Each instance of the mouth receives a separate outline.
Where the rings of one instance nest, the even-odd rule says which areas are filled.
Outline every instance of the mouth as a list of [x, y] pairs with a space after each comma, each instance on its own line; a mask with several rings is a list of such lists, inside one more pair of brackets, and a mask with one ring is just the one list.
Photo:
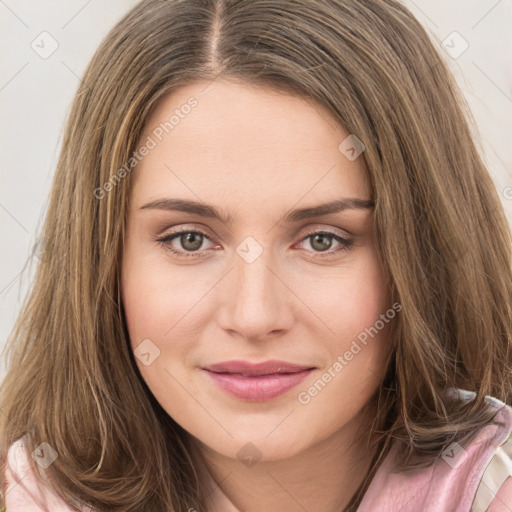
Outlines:
[[221, 390], [236, 398], [248, 401], [265, 401], [281, 396], [296, 386], [311, 374], [315, 367], [298, 365], [281, 361], [271, 361], [255, 364], [243, 361], [232, 361], [209, 366], [203, 369]]

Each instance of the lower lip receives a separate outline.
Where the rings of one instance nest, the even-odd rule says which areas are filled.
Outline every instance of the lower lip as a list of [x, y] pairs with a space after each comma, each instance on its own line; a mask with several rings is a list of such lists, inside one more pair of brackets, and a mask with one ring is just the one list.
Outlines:
[[285, 393], [300, 383], [313, 371], [311, 369], [298, 372], [285, 374], [277, 374], [254, 377], [244, 377], [240, 375], [223, 373], [216, 373], [205, 370], [219, 387], [228, 393], [237, 398], [249, 401], [263, 401], [275, 398]]

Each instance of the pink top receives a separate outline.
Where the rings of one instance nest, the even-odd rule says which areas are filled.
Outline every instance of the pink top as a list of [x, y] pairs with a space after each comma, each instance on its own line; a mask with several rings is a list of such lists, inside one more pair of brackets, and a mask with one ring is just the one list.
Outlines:
[[[512, 512], [512, 408], [491, 397], [486, 397], [487, 403], [498, 411], [493, 421], [484, 427], [468, 446], [463, 447], [453, 442], [432, 466], [403, 473], [391, 473], [398, 445], [394, 443], [375, 475], [359, 507], [357, 512], [419, 512], [423, 511], [448, 512]], [[8, 459], [10, 467], [6, 471], [8, 483], [6, 498], [7, 512], [44, 512], [43, 500], [46, 499], [48, 508], [51, 512], [68, 512], [72, 510], [44, 485], [39, 483], [28, 469], [28, 456], [21, 438], [12, 444], [9, 450]], [[45, 468], [52, 460], [52, 448], [44, 444], [31, 454]], [[470, 399], [475, 393], [460, 390], [455, 390], [464, 399]], [[91, 512], [92, 508], [83, 505], [82, 512]], [[235, 508], [224, 495], [225, 501]]]
[[[489, 406], [496, 409], [497, 413], [492, 422], [483, 427], [470, 444], [464, 448], [453, 442], [441, 455], [437, 462], [428, 468], [421, 468], [409, 473], [392, 473], [391, 470], [398, 445], [395, 443], [375, 475], [359, 507], [357, 512], [413, 512], [424, 511], [447, 512], [512, 512], [512, 408], [491, 397], [486, 397]], [[467, 400], [475, 396], [471, 391], [455, 390], [463, 399]]]

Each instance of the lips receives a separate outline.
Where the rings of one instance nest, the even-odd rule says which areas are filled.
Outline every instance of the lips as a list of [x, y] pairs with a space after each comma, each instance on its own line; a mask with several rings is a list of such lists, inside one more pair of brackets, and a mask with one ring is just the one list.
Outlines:
[[304, 380], [316, 368], [274, 360], [256, 364], [243, 361], [233, 361], [220, 363], [203, 368], [205, 372], [218, 387], [233, 397], [247, 401], [258, 402], [269, 400], [284, 394]]
[[210, 365], [203, 369], [216, 373], [237, 374], [246, 377], [280, 374], [296, 373], [314, 368], [310, 366], [299, 365], [277, 360], [271, 360], [260, 363], [252, 363], [245, 361], [237, 360], [239, 361], [231, 361]]

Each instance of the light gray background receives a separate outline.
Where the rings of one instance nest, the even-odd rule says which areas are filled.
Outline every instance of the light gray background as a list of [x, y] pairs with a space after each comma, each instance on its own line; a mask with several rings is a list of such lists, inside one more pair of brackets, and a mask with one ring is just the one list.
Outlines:
[[[0, 39], [3, 50], [0, 66], [0, 157], [0, 350], [4, 346], [34, 272], [22, 270], [37, 240], [60, 147], [63, 126], [74, 94], [86, 65], [101, 40], [122, 15], [138, 2], [134, 0], [111, 0], [104, 2], [97, 0], [46, 0], [42, 3], [31, 0], [0, 0]], [[482, 152], [508, 215], [512, 220], [512, 105], [511, 42], [512, 0], [404, 0], [405, 4], [426, 27], [448, 63], [468, 101], [476, 121], [481, 138]], [[0, 360], [0, 381], [5, 374], [5, 361]], [[58, 46], [51, 56], [52, 44]]]

